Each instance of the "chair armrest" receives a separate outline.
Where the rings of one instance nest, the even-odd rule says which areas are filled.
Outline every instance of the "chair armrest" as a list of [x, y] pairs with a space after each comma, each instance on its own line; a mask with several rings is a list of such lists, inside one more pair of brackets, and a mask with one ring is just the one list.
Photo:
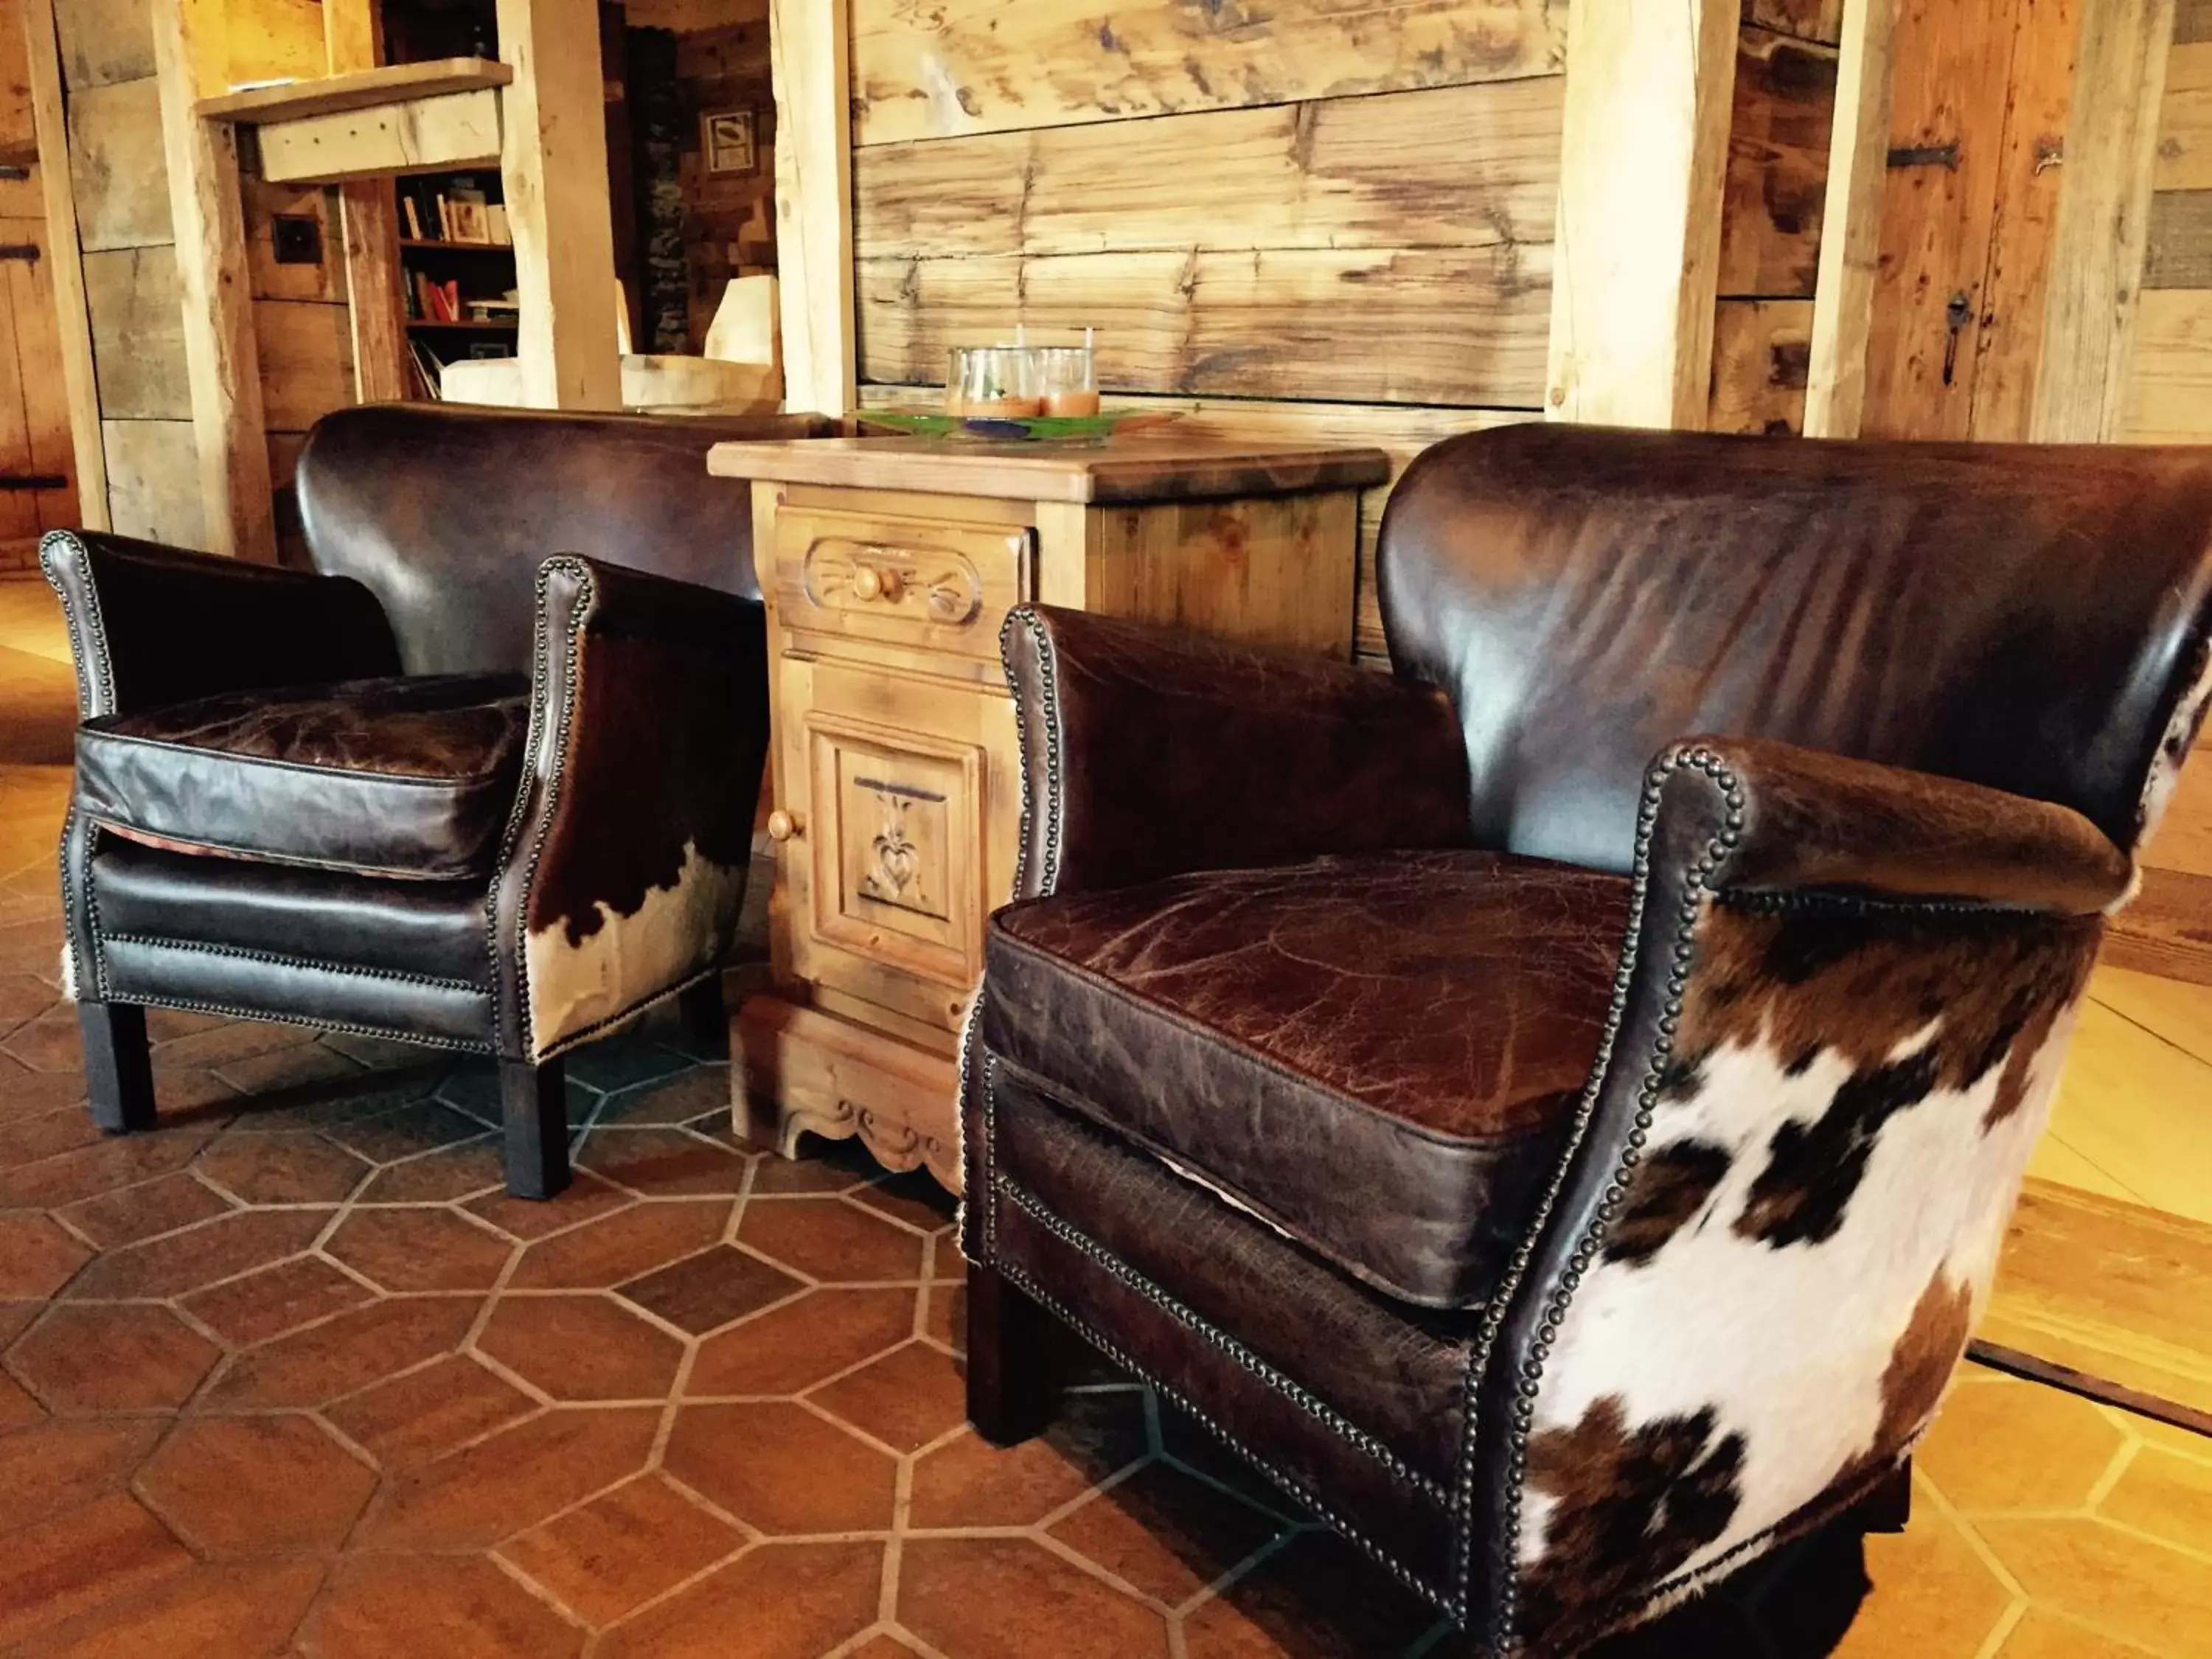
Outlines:
[[354, 580], [185, 550], [103, 532], [58, 530], [40, 543], [40, 565], [64, 608], [76, 670], [82, 720], [157, 707], [226, 691], [398, 674], [400, 662], [390, 626], [373, 593]]
[[[1567, 1648], [1626, 1609], [1679, 1599], [1772, 1532], [1808, 1529], [1865, 1498], [1894, 1470], [1929, 1423], [1992, 1279], [2021, 1176], [2043, 1125], [2110, 906], [2127, 890], [2130, 860], [2073, 811], [1978, 787], [1758, 741], [1701, 738], [1670, 749], [1648, 774], [1638, 830], [1632, 920], [1607, 1031], [1544, 1206], [1530, 1222], [1527, 1273], [1511, 1285], [1486, 1390], [1484, 1467], [1502, 1473], [1481, 1497], [1498, 1532], [1502, 1620], [1531, 1646]], [[1589, 1559], [1591, 1538], [1642, 1539], [1632, 1557]]]
[[765, 629], [759, 605], [732, 594], [574, 555], [548, 559], [538, 574], [532, 713], [526, 766], [493, 890], [494, 959], [501, 1051], [512, 1059], [544, 1059], [716, 969], [732, 943], [750, 866], [751, 829], [768, 740]]
[[[1765, 740], [1707, 737], [1670, 752], [1708, 754], [1721, 770], [1678, 763], [1665, 774], [1658, 818], [1670, 838], [1667, 856], [1687, 858], [1691, 844], [1717, 836], [1723, 850], [1710, 878], [1714, 888], [1741, 892], [1825, 889], [1917, 898], [1939, 897], [2075, 915], [2107, 909], [2128, 896], [2134, 874], [2130, 858], [2083, 815], [2065, 807], [1963, 781]], [[1715, 782], [1722, 775], [1733, 779], [1737, 805]]]
[[1469, 791], [1463, 742], [1448, 702], [1437, 690], [1348, 665], [1053, 607], [1024, 606], [1009, 615], [1001, 652], [1018, 709], [1025, 805], [1017, 897], [1133, 884], [1189, 871], [1283, 863], [1327, 854], [1467, 844]]

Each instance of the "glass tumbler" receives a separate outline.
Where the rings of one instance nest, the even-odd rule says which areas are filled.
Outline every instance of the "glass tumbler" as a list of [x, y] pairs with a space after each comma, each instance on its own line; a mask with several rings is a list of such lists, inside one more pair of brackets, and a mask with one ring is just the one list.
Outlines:
[[1088, 343], [1081, 346], [1048, 346], [1031, 349], [1036, 362], [1037, 388], [1042, 414], [1048, 416], [1096, 416], [1100, 411], [1100, 399], [1097, 386], [1095, 353]]
[[1025, 417], [1040, 414], [1043, 400], [1038, 387], [1035, 352], [1023, 346], [990, 345], [951, 348], [947, 382], [947, 414], [962, 416]]

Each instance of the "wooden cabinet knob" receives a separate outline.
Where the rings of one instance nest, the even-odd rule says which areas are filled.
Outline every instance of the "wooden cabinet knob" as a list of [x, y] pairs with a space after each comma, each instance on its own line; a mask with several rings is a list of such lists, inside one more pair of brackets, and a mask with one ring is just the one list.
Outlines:
[[859, 599], [871, 602], [879, 599], [896, 602], [901, 591], [901, 579], [896, 572], [868, 566], [859, 566], [854, 569], [852, 580], [852, 590]]
[[787, 842], [800, 834], [804, 827], [803, 818], [798, 815], [779, 809], [772, 811], [768, 819], [767, 829], [771, 840], [779, 843]]

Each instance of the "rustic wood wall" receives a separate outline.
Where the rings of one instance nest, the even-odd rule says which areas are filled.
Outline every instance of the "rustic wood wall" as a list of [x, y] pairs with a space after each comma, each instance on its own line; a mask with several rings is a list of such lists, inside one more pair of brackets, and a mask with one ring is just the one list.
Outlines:
[[[2212, 442], [2212, 0], [2179, 0], [2160, 126], [2142, 291], [2139, 297], [2123, 414], [2123, 437], [2140, 442]], [[2142, 897], [2117, 924], [2115, 955], [2130, 964], [2212, 981], [2212, 730], [2182, 775], [2166, 823], [2148, 852]]]
[[58, 369], [60, 346], [22, 22], [20, 0], [0, 0], [0, 243], [8, 252], [0, 259], [0, 475], [16, 480], [43, 476], [64, 478], [64, 487], [49, 489], [0, 489], [0, 571], [34, 566], [37, 538], [46, 531], [80, 521], [67, 397]]
[[[56, 13], [82, 253], [113, 525], [118, 532], [198, 548], [211, 545], [195, 439], [149, 0], [58, 0]], [[267, 185], [253, 175], [250, 143], [245, 160], [244, 201], [256, 336], [280, 531], [289, 526], [290, 465], [306, 431], [320, 415], [354, 402], [352, 349], [342, 238], [333, 191]], [[192, 50], [203, 94], [252, 81], [325, 72], [322, 10], [316, 0], [226, 0], [194, 7]], [[276, 228], [280, 216], [313, 221], [321, 254], [314, 263], [283, 263], [276, 258]]]
[[2160, 123], [2148, 249], [2123, 417], [2123, 433], [2130, 441], [2149, 442], [2212, 441], [2212, 0], [2179, 0]]
[[1747, 0], [1740, 32], [1723, 202], [1709, 425], [1718, 431], [1802, 432], [1836, 89], [1841, 0]]
[[[1194, 422], [1376, 444], [1401, 465], [1443, 435], [1540, 414], [1546, 369], [1553, 225], [1559, 150], [1565, 7], [1554, 0], [1284, 0], [1270, 5], [1127, 0], [1107, 15], [1080, 0], [949, 0], [921, 9], [894, 0], [853, 0], [852, 59], [856, 311], [863, 404], [876, 407], [927, 404], [943, 381], [947, 345], [1012, 328], [1098, 328], [1101, 381], [1117, 404], [1150, 398], [1182, 407]], [[1357, 635], [1363, 655], [1383, 652], [1370, 558], [1384, 491], [1366, 501]]]

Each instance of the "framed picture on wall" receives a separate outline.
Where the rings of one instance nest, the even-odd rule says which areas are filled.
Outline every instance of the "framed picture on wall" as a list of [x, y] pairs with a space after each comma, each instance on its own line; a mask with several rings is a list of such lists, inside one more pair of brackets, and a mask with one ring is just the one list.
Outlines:
[[705, 172], [709, 177], [752, 173], [756, 169], [755, 113], [751, 109], [706, 112], [702, 115], [702, 149]]

